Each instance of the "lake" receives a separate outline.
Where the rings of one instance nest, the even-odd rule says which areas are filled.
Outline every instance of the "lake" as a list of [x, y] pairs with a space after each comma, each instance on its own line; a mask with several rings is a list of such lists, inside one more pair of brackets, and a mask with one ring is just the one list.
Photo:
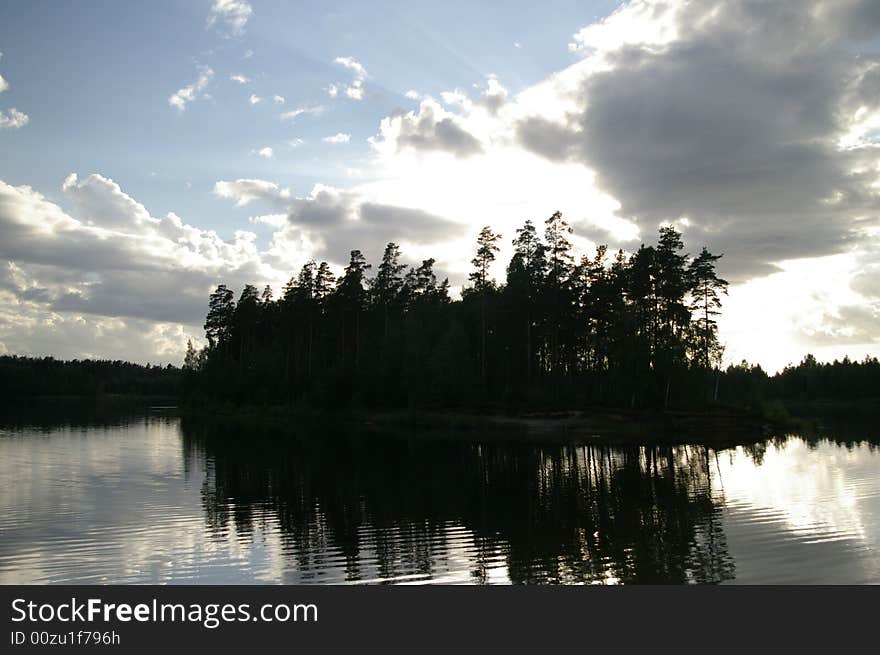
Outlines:
[[860, 433], [829, 433], [829, 438], [779, 437], [723, 449], [670, 443], [614, 446], [595, 439], [579, 445], [392, 436], [351, 429], [304, 429], [285, 435], [157, 414], [102, 421], [58, 422], [0, 427], [0, 584], [183, 583], [499, 583], [503, 584], [590, 583], [880, 583], [880, 446]]

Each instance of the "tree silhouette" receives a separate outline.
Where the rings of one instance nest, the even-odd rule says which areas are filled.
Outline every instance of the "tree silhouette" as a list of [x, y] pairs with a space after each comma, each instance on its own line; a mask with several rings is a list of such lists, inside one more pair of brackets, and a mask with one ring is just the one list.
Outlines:
[[191, 348], [186, 360], [188, 400], [240, 404], [290, 404], [309, 409], [374, 408], [479, 408], [494, 411], [603, 407], [704, 409], [710, 405], [737, 405], [761, 412], [780, 413], [768, 403], [775, 397], [807, 402], [845, 387], [853, 398], [867, 398], [877, 386], [875, 364], [848, 362], [827, 369], [812, 358], [772, 379], [755, 367], [731, 367], [721, 372], [717, 322], [728, 283], [715, 272], [719, 256], [704, 249], [693, 259], [684, 253], [682, 235], [673, 227], [661, 227], [654, 245], [643, 244], [629, 256], [621, 250], [612, 256], [604, 245], [574, 261], [570, 228], [558, 211], [546, 219], [543, 238], [530, 220], [516, 231], [503, 284], [490, 277], [501, 237], [488, 226], [479, 231], [469, 286], [462, 289], [461, 299], [450, 299], [448, 279], [438, 280], [433, 257], [409, 266], [396, 242], [387, 243], [373, 279], [363, 252], [354, 249], [338, 283], [326, 262], [308, 262], [275, 299], [271, 290], [245, 285], [237, 302], [224, 284], [210, 294], [205, 330], [208, 345], [196, 358]]
[[499, 247], [495, 243], [501, 239], [501, 234], [495, 234], [489, 226], [484, 226], [478, 236], [476, 256], [471, 262], [475, 270], [469, 275], [469, 279], [473, 282], [476, 292], [480, 294], [481, 304], [481, 352], [480, 359], [481, 377], [484, 388], [487, 382], [487, 314], [488, 294], [494, 286], [494, 281], [489, 279], [489, 269], [495, 258], [495, 253], [499, 251]]
[[715, 317], [720, 314], [721, 302], [719, 293], [727, 295], [728, 282], [718, 277], [715, 271], [715, 263], [724, 255], [712, 255], [704, 245], [699, 255], [691, 263], [688, 270], [691, 296], [690, 308], [696, 318], [693, 326], [695, 337], [695, 362], [706, 369], [710, 368], [713, 362], [719, 359], [719, 345], [717, 337], [717, 324]]

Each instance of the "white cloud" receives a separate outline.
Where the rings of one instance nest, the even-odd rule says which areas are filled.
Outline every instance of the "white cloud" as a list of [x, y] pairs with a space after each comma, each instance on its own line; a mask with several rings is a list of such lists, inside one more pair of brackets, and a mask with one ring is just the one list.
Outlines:
[[200, 72], [197, 80], [193, 83], [183, 87], [169, 97], [168, 101], [170, 105], [180, 112], [184, 111], [187, 104], [192, 102], [205, 90], [214, 74], [214, 71], [209, 67], [203, 66], [198, 68]]
[[[14, 108], [10, 108], [7, 114], [5, 110], [0, 110], [0, 129], [17, 129], [22, 127], [29, 122], [29, 117], [24, 113]], [[10, 88], [8, 83], [0, 74], [0, 94]], [[0, 51], [0, 60], [4, 54]]]
[[344, 92], [347, 97], [354, 100], [362, 100], [364, 96], [364, 82], [367, 77], [367, 72], [363, 65], [352, 57], [337, 57], [334, 62], [344, 67], [353, 73], [353, 80], [348, 84], [330, 84], [327, 89], [328, 94], [332, 97], [337, 97], [340, 92]]
[[518, 42], [514, 42], [513, 45], [515, 48], [520, 49], [522, 48], [522, 44]]
[[337, 57], [333, 62], [343, 66], [353, 72], [356, 78], [362, 79], [367, 77], [367, 73], [363, 65], [352, 57]]
[[[9, 86], [8, 82], [4, 79], [2, 75], [0, 75], [0, 93], [4, 92], [5, 91], [9, 88]], [[0, 60], [2, 60], [3, 53], [1, 51], [0, 54]]]
[[272, 147], [267, 146], [255, 151], [255, 154], [263, 158], [269, 159], [274, 157], [274, 152]]
[[0, 129], [17, 129], [26, 125], [29, 121], [29, 117], [25, 113], [21, 112], [14, 108], [10, 108], [7, 115], [6, 111], [0, 110]]
[[224, 36], [240, 36], [244, 31], [247, 23], [253, 12], [252, 5], [246, 0], [214, 0], [207, 21], [207, 28], [221, 25], [225, 27]]
[[362, 100], [364, 96], [363, 81], [364, 80], [356, 79], [350, 85], [346, 87], [345, 92], [347, 97], [354, 100]]
[[253, 57], [254, 53], [255, 52], [251, 49], [247, 49], [243, 55], [243, 59], [249, 59]]
[[249, 103], [252, 105], [256, 105], [263, 99], [255, 94], [251, 94], [249, 98]]
[[275, 94], [277, 95], [273, 95], [273, 102], [277, 105], [281, 105], [285, 104], [285, 99], [283, 96], [279, 95]]
[[418, 100], [421, 98], [421, 94], [418, 91], [414, 90], [409, 90], [404, 93], [406, 98], [413, 100]]
[[243, 85], [247, 84], [251, 82], [250, 78], [244, 75], [238, 74], [234, 74], [229, 77], [230, 80]]
[[298, 147], [304, 144], [306, 142], [301, 138], [297, 138], [290, 140], [286, 143], [292, 147]]
[[237, 206], [244, 206], [255, 200], [262, 200], [270, 202], [286, 202], [291, 196], [290, 190], [286, 188], [281, 188], [275, 183], [259, 179], [238, 179], [234, 181], [218, 181], [213, 188], [213, 193], [219, 197], [232, 199], [236, 201]]
[[336, 144], [348, 143], [351, 138], [350, 134], [340, 132], [334, 135], [325, 137], [321, 140], [327, 143]]
[[[246, 282], [281, 284], [290, 271], [278, 269], [272, 255], [257, 248], [255, 233], [238, 230], [232, 240], [223, 240], [214, 232], [187, 225], [173, 212], [157, 219], [112, 180], [95, 173], [83, 179], [71, 173], [62, 185], [63, 197], [74, 209], [69, 213], [29, 187], [0, 183], [0, 288], [0, 339], [11, 352], [72, 356], [107, 356], [128, 349], [121, 357], [141, 361], [180, 361], [187, 336], [199, 336], [208, 292], [222, 280], [239, 288]], [[287, 254], [296, 262], [291, 245]], [[283, 193], [275, 189], [279, 201]]]
[[317, 115], [323, 113], [325, 107], [321, 106], [313, 106], [309, 107], [300, 107], [284, 112], [279, 116], [282, 121], [292, 121], [303, 115]]

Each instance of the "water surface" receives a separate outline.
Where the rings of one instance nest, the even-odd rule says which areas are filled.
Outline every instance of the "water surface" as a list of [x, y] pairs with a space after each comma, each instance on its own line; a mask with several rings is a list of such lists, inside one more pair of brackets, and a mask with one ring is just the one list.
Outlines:
[[0, 427], [0, 583], [538, 583], [880, 583], [880, 449], [872, 440], [848, 437], [849, 441], [786, 437], [720, 450], [694, 445], [558, 445], [393, 437], [339, 430], [284, 436], [150, 415], [103, 424]]

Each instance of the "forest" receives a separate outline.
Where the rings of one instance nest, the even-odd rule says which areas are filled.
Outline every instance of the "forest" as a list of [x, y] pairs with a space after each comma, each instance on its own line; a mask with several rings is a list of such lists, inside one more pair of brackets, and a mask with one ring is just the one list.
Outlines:
[[[451, 299], [448, 280], [437, 279], [432, 258], [406, 267], [398, 244], [388, 243], [374, 272], [360, 250], [352, 250], [343, 274], [336, 280], [327, 262], [309, 262], [287, 284], [276, 300], [270, 287], [245, 286], [236, 300], [234, 291], [221, 283], [210, 296], [205, 326], [207, 346], [199, 351], [188, 343], [182, 386], [188, 404], [284, 405], [323, 410], [358, 408], [381, 410], [406, 408], [517, 411], [610, 407], [637, 410], [670, 408], [703, 409], [721, 405], [754, 408], [771, 398], [816, 396], [825, 382], [790, 372], [770, 378], [759, 368], [744, 364], [720, 370], [723, 353], [716, 327], [728, 283], [716, 274], [717, 255], [704, 248], [694, 257], [684, 253], [682, 234], [673, 227], [660, 227], [656, 245], [643, 245], [629, 256], [599, 245], [593, 255], [575, 259], [569, 236], [573, 231], [557, 211], [540, 228], [528, 220], [512, 237], [513, 252], [502, 284], [489, 275], [503, 236], [484, 226], [476, 241], [469, 280], [458, 299]], [[866, 390], [880, 381], [876, 359], [855, 365]]]
[[118, 360], [60, 360], [53, 357], [31, 357], [4, 355], [0, 357], [0, 399], [11, 399], [29, 397], [62, 396], [73, 397], [111, 395], [146, 396], [178, 396], [182, 370], [173, 366], [142, 365]]

